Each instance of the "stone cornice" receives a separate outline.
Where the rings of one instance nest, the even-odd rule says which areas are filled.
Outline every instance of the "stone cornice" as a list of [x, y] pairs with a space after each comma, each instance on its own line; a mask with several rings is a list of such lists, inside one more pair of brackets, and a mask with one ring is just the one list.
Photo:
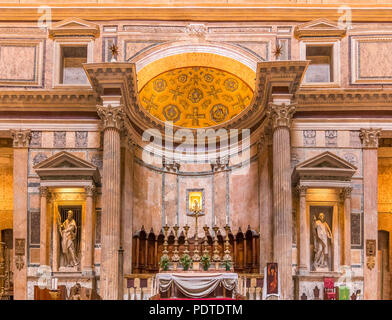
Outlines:
[[297, 111], [324, 111], [343, 111], [341, 106], [345, 106], [344, 111], [353, 110], [391, 110], [392, 98], [392, 90], [388, 89], [370, 88], [361, 90], [355, 89], [343, 89], [313, 90], [299, 89], [296, 95]]
[[4, 90], [0, 92], [0, 111], [27, 111], [26, 108], [30, 111], [89, 111], [94, 110], [97, 100], [97, 95], [93, 90], [89, 89], [83, 90], [75, 89], [73, 90], [28, 90], [30, 91], [22, 90]]
[[[305, 22], [313, 19], [324, 18], [337, 21], [342, 15], [339, 11], [339, 4], [323, 4], [319, 3], [309, 4], [294, 4], [287, 1], [271, 2], [266, 4], [256, 4], [252, 2], [235, 1], [230, 4], [214, 3], [193, 3], [189, 6], [174, 5], [173, 2], [166, 1], [166, 3], [158, 2], [147, 5], [143, 1], [137, 2], [133, 1], [128, 4], [124, 1], [118, 2], [103, 2], [80, 4], [70, 4], [65, 1], [57, 1], [53, 0], [44, 3], [51, 8], [52, 21], [57, 21], [77, 16], [83, 19], [91, 21], [135, 20], [182, 21], [200, 21], [201, 17], [205, 21], [292, 21]], [[351, 8], [353, 22], [389, 22], [392, 14], [392, 6], [388, 3], [384, 4], [374, 1], [369, 1], [365, 4], [359, 4], [354, 0], [350, 0], [345, 3]], [[15, 17], [22, 21], [37, 21], [43, 16], [37, 9], [43, 4], [35, 3], [18, 3], [16, 6], [14, 2], [2, 3], [0, 13], [0, 21], [15, 21]]]

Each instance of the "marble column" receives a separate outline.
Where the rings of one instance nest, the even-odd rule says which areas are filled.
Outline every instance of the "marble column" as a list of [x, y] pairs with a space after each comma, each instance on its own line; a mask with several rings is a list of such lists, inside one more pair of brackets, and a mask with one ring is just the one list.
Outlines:
[[272, 158], [271, 154], [272, 140], [269, 132], [263, 135], [258, 144], [259, 176], [260, 218], [260, 260], [260, 272], [262, 273], [267, 262], [273, 262], [273, 221], [272, 188]]
[[95, 219], [94, 214], [95, 208], [94, 204], [95, 192], [96, 190], [94, 186], [86, 186], [85, 189], [86, 199], [85, 212], [85, 216], [82, 220], [82, 255], [81, 262], [82, 274], [90, 276], [93, 274], [93, 263], [94, 233]]
[[101, 252], [100, 287], [100, 294], [104, 300], [117, 300], [119, 291], [118, 285], [119, 279], [118, 251], [120, 248], [120, 217], [121, 219], [120, 186], [121, 181], [120, 172], [120, 162], [121, 158], [120, 143], [121, 145], [120, 132], [122, 126], [124, 114], [122, 106], [115, 106], [107, 105], [107, 106], [97, 106], [97, 112], [102, 120], [104, 133], [103, 154], [102, 200], [102, 219], [101, 242], [102, 247]]
[[377, 248], [378, 232], [378, 149], [378, 140], [381, 133], [381, 129], [361, 129], [360, 134], [363, 146], [363, 188], [364, 218], [364, 241], [366, 247], [366, 240], [375, 240], [376, 244], [375, 248], [376, 256], [374, 257], [374, 264], [368, 263], [373, 257], [366, 257], [366, 248], [365, 246], [364, 285], [364, 299], [377, 299], [378, 289], [378, 280], [377, 276], [378, 270]]
[[341, 195], [341, 199], [342, 199], [344, 204], [343, 231], [343, 235], [344, 239], [343, 244], [343, 266], [351, 268], [351, 195], [352, 187], [347, 187], [342, 189]]
[[40, 265], [49, 265], [49, 243], [50, 245], [48, 229], [50, 230], [48, 223], [48, 202], [50, 198], [49, 187], [39, 186], [40, 196]]
[[290, 129], [292, 116], [295, 111], [295, 107], [287, 101], [282, 101], [278, 100], [279, 104], [274, 103], [270, 104], [268, 111], [273, 132], [273, 205], [274, 227], [274, 239], [273, 243], [274, 255], [274, 261], [278, 263], [280, 279], [281, 299], [293, 299], [292, 257], [292, 229], [293, 225], [292, 212], [291, 164], [290, 139]]
[[123, 161], [122, 166], [121, 195], [122, 193], [121, 208], [122, 211], [121, 216], [121, 244], [124, 251], [123, 254], [123, 270], [124, 274], [132, 274], [132, 252], [133, 230], [133, 179], [134, 157], [135, 146], [134, 142], [130, 136], [126, 135], [124, 138], [124, 146], [122, 149], [123, 153], [122, 157]]
[[307, 215], [306, 204], [306, 195], [307, 187], [299, 185], [297, 189], [299, 197], [299, 253], [299, 274], [301, 275], [308, 274], [310, 270], [310, 238]]
[[23, 300], [27, 299], [27, 242], [27, 226], [28, 216], [27, 211], [28, 189], [27, 185], [28, 173], [28, 149], [31, 132], [30, 130], [15, 129], [10, 131], [13, 139], [14, 160], [13, 169], [13, 223], [14, 251], [13, 267], [14, 277], [14, 300]]

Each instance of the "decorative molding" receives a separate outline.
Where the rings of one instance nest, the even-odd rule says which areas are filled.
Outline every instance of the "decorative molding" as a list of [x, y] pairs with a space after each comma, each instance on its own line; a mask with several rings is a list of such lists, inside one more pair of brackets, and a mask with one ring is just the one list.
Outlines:
[[381, 133], [381, 129], [377, 128], [378, 129], [373, 128], [367, 129], [363, 129], [363, 127], [360, 131], [360, 137], [362, 141], [363, 148], [366, 149], [374, 149], [378, 148], [378, 143]]
[[227, 156], [223, 157], [219, 157], [216, 159], [216, 163], [211, 163], [211, 168], [213, 172], [220, 172], [224, 171], [229, 170], [229, 157]]
[[291, 104], [287, 105], [284, 103], [280, 104], [276, 104], [270, 103], [269, 107], [267, 110], [267, 116], [269, 119], [273, 130], [278, 129], [276, 128], [283, 127], [290, 128], [293, 115], [296, 109], [295, 104]]
[[300, 180], [302, 185], [303, 181], [312, 181], [316, 180], [320, 181], [324, 180], [335, 181], [350, 181], [352, 177], [356, 172], [357, 168], [345, 160], [332, 153], [327, 151], [308, 159], [297, 165], [293, 174], [294, 176], [294, 180]]
[[167, 171], [168, 172], [172, 172], [176, 173], [180, 171], [180, 163], [172, 159], [169, 159], [165, 157], [162, 158], [162, 163], [163, 169]]
[[342, 28], [338, 23], [324, 18], [320, 18], [303, 24], [298, 25], [295, 27], [294, 34], [298, 39], [313, 37], [313, 38], [328, 37], [332, 37], [341, 39], [345, 36], [347, 31], [346, 28]]
[[64, 37], [68, 37], [83, 36], [95, 38], [99, 37], [99, 27], [98, 25], [79, 18], [72, 17], [58, 22], [53, 24], [49, 31], [49, 38]]
[[46, 182], [51, 181], [55, 181], [59, 182], [59, 178], [63, 181], [67, 180], [76, 181], [81, 181], [87, 182], [91, 180], [96, 183], [100, 183], [100, 177], [98, 169], [96, 166], [66, 151], [62, 151], [35, 165], [34, 169], [40, 178]]
[[81, 90], [77, 89], [72, 91], [66, 90], [36, 90], [32, 91], [20, 90], [0, 91], [0, 111], [21, 111], [25, 112], [30, 110], [33, 111], [86, 111], [86, 106], [95, 107], [97, 100], [97, 95], [90, 89]]
[[187, 25], [185, 29], [185, 34], [186, 32], [189, 36], [204, 37], [205, 37], [208, 32], [208, 29], [206, 25], [204, 24], [194, 23], [190, 23], [192, 24]]
[[390, 110], [390, 106], [392, 102], [392, 91], [387, 89], [380, 90], [380, 89], [369, 90], [353, 89], [342, 89], [314, 90], [308, 91], [305, 89], [300, 89], [296, 95], [297, 111], [319, 111], [321, 106], [323, 107], [323, 111], [341, 111], [344, 104], [345, 108], [345, 111], [356, 110], [370, 110], [374, 111], [377, 108], [385, 107], [385, 109]]
[[28, 148], [30, 139], [31, 137], [31, 130], [29, 129], [11, 129], [11, 135], [13, 139], [13, 147], [16, 148]]
[[112, 107], [111, 105], [105, 106], [101, 106], [97, 105], [97, 112], [102, 121], [103, 126], [104, 130], [108, 129], [109, 128], [114, 128], [120, 131], [123, 127], [123, 123], [125, 115], [124, 108], [122, 105]]

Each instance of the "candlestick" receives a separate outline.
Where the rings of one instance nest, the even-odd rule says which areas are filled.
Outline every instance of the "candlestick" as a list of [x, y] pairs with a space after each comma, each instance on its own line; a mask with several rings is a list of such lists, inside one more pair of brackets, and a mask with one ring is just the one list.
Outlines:
[[187, 254], [189, 255], [189, 251], [188, 248], [189, 250], [188, 235], [188, 231], [190, 227], [186, 224], [183, 228], [184, 228], [185, 235], [184, 242], [184, 252], [182, 253]]
[[179, 253], [178, 248], [178, 232], [179, 226], [176, 224], [173, 228], [175, 236], [174, 243], [174, 250], [172, 258], [173, 263], [174, 262], [178, 262], [180, 258], [178, 254]]
[[214, 246], [213, 257], [213, 261], [218, 262], [220, 261], [219, 251], [218, 246], [218, 242], [217, 233], [218, 229], [219, 229], [217, 225], [215, 224], [214, 228], [213, 226], [214, 234]]
[[223, 258], [224, 261], [228, 260], [229, 261], [233, 260], [230, 254], [229, 234], [230, 230], [230, 227], [227, 223], [224, 227], [225, 231], [226, 231], [225, 244], [225, 248], [224, 252], [225, 254]]
[[168, 252], [168, 238], [167, 234], [169, 229], [169, 226], [167, 224], [163, 227], [164, 231], [164, 241], [163, 248], [164, 246], [163, 253], [163, 257], [169, 259]]
[[203, 255], [207, 255], [209, 253], [208, 246], [208, 232], [209, 228], [206, 224], [203, 228], [205, 233], [204, 244], [204, 246]]

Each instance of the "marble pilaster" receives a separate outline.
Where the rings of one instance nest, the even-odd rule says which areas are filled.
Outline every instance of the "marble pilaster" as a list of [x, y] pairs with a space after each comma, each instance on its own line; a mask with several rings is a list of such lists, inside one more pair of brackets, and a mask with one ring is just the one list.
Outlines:
[[363, 186], [364, 208], [364, 242], [366, 246], [367, 240], [372, 240], [376, 241], [376, 255], [374, 258], [374, 265], [367, 263], [370, 257], [366, 257], [366, 248], [364, 248], [365, 252], [364, 279], [364, 299], [368, 299], [370, 300], [377, 299], [378, 287], [378, 266], [377, 251], [378, 229], [378, 140], [381, 133], [381, 129], [371, 129], [361, 129], [360, 133], [360, 137], [362, 141], [363, 149]]
[[299, 197], [299, 257], [299, 275], [306, 274], [310, 271], [310, 253], [309, 238], [310, 238], [308, 225], [307, 221], [306, 200], [306, 195], [307, 187], [303, 186], [298, 186], [297, 189]]
[[102, 222], [101, 241], [102, 247], [101, 256], [100, 293], [103, 299], [108, 300], [117, 300], [119, 297], [119, 270], [118, 251], [120, 248], [120, 228], [121, 210], [120, 195], [121, 173], [120, 169], [121, 161], [121, 144], [120, 133], [122, 126], [124, 114], [123, 108], [120, 104], [116, 106], [109, 105], [105, 106], [97, 106], [97, 112], [102, 120], [104, 133], [103, 154], [102, 202]]
[[[30, 130], [15, 129], [10, 131], [13, 139], [13, 147], [14, 153], [13, 157], [14, 161], [13, 174], [13, 226], [14, 248], [13, 265], [14, 277], [14, 300], [23, 300], [27, 299], [27, 253], [27, 221], [28, 217], [27, 210], [28, 188], [27, 186], [28, 168], [28, 149], [31, 132]], [[19, 248], [17, 253], [17, 241]], [[22, 243], [25, 248], [21, 247]], [[22, 255], [22, 250], [25, 253]]]
[[292, 116], [295, 111], [295, 106], [290, 104], [290, 100], [279, 99], [278, 102], [271, 103], [268, 110], [269, 115], [273, 132], [273, 143], [272, 147], [273, 151], [273, 205], [274, 227], [274, 261], [278, 263], [280, 277], [281, 299], [293, 299], [292, 257], [292, 204], [291, 171], [290, 158], [291, 160], [290, 143], [290, 129]]
[[49, 188], [41, 186], [39, 189], [40, 193], [40, 265], [49, 265], [49, 234], [48, 232], [49, 228], [48, 221], [48, 203], [50, 196]]
[[352, 188], [348, 187], [343, 189], [341, 195], [344, 204], [343, 233], [343, 266], [351, 268], [351, 194]]
[[85, 214], [84, 221], [82, 221], [82, 259], [81, 263], [82, 273], [87, 275], [91, 275], [93, 271], [93, 255], [94, 241], [95, 219], [94, 215], [95, 209], [94, 203], [96, 190], [94, 186], [86, 186], [85, 189], [86, 197]]

